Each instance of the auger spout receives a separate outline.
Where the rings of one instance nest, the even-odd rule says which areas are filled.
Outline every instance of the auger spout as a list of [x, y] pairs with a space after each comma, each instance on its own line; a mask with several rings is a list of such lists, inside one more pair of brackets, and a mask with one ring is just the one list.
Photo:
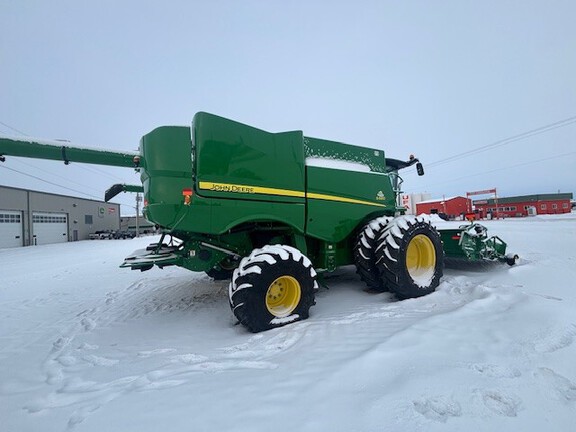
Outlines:
[[117, 152], [109, 150], [103, 150], [70, 146], [67, 141], [48, 140], [29, 138], [23, 138], [4, 137], [0, 136], [0, 161], [4, 161], [7, 156], [12, 156], [63, 161], [66, 164], [74, 162], [94, 164], [110, 166], [138, 168], [140, 165], [140, 155], [136, 152]]

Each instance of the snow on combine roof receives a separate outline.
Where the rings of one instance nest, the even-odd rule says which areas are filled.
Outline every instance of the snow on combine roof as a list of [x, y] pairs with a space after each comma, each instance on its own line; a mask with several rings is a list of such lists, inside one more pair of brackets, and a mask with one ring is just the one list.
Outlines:
[[306, 166], [318, 167], [325, 168], [357, 172], [370, 173], [382, 175], [385, 175], [385, 173], [374, 171], [371, 170], [370, 166], [362, 163], [332, 158], [322, 157], [307, 157], [305, 161]]

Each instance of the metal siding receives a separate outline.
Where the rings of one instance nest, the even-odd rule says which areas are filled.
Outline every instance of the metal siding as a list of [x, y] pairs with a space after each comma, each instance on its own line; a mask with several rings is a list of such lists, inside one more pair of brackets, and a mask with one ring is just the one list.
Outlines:
[[27, 190], [14, 189], [0, 186], [0, 200], [2, 209], [16, 210], [21, 211], [25, 210], [27, 203]]

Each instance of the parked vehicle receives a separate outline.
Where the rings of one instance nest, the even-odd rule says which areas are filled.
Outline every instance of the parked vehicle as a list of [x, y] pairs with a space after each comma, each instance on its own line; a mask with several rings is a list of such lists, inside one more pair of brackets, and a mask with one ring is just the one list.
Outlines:
[[124, 230], [117, 230], [119, 231], [115, 231], [113, 237], [115, 239], [131, 239], [135, 237], [135, 233], [130, 231]]
[[89, 234], [89, 239], [92, 240], [99, 239], [97, 240], [108, 239], [112, 239], [114, 235], [114, 232], [109, 230], [99, 230], [101, 231], [96, 231], [93, 233]]

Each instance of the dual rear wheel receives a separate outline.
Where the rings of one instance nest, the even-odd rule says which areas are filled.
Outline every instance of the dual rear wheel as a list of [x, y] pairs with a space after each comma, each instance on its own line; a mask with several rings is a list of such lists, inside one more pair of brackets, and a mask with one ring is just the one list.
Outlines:
[[[444, 256], [441, 239], [439, 234], [426, 217], [420, 216], [403, 216], [383, 222], [383, 218], [376, 219], [366, 226], [359, 236], [356, 244], [355, 253], [357, 271], [369, 287], [381, 291], [390, 291], [401, 299], [419, 297], [433, 292], [438, 286], [443, 273], [443, 262]], [[361, 248], [366, 243], [361, 240], [371, 237], [370, 250], [366, 251]]]

